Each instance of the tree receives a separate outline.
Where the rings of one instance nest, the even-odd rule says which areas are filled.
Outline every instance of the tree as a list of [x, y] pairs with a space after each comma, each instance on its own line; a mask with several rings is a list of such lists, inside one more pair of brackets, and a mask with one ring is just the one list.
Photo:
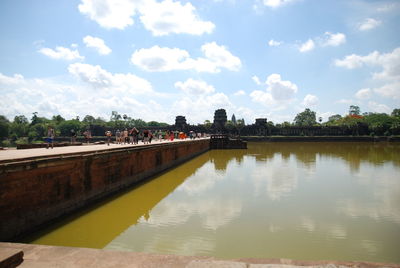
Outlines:
[[34, 125], [38, 123], [38, 115], [37, 117], [38, 112], [34, 112], [32, 117], [31, 120], [31, 125]]
[[1, 115], [0, 116], [0, 139], [3, 139], [8, 137], [9, 133], [10, 126], [10, 122], [5, 116]]
[[10, 132], [11, 136], [15, 139], [21, 137], [26, 137], [28, 133], [29, 127], [29, 123], [27, 118], [24, 115], [14, 116], [14, 121], [11, 123], [10, 128]]
[[394, 118], [385, 113], [372, 113], [367, 116], [364, 117], [364, 121], [368, 126], [368, 128], [373, 134], [378, 135], [385, 135], [389, 134], [389, 131], [392, 125], [395, 120]]
[[308, 108], [306, 108], [305, 111], [301, 112], [302, 113], [297, 114], [294, 120], [295, 125], [302, 126], [312, 126], [316, 124], [316, 112], [312, 111]]
[[393, 110], [391, 114], [391, 116], [395, 117], [399, 117], [400, 119], [400, 109], [398, 108], [397, 108]]
[[71, 130], [75, 130], [75, 132], [78, 132], [81, 128], [81, 122], [77, 120], [71, 119], [73, 120], [67, 120], [60, 123], [57, 127], [59, 131], [62, 136], [70, 136]]
[[349, 114], [352, 115], [360, 115], [361, 112], [359, 106], [353, 105], [351, 105], [349, 109]]
[[86, 115], [82, 121], [84, 123], [87, 125], [89, 125], [94, 124], [96, 120], [93, 116], [89, 115]]
[[13, 123], [20, 124], [27, 124], [29, 123], [27, 118], [23, 115], [18, 115], [20, 116], [15, 116], [14, 119]]
[[147, 124], [144, 120], [140, 119], [132, 119], [132, 120], [134, 124], [134, 126], [139, 127], [146, 127], [147, 125]]
[[210, 120], [205, 120], [204, 122], [204, 126], [207, 132], [209, 132], [212, 126], [212, 122], [211, 124]]
[[122, 119], [122, 116], [116, 111], [112, 111], [110, 120], [113, 121], [117, 121]]
[[56, 123], [57, 125], [63, 121], [65, 121], [65, 119], [60, 115], [56, 115], [58, 116], [53, 116], [52, 119], [52, 121]]
[[334, 122], [339, 120], [342, 119], [342, 116], [338, 114], [334, 115], [333, 115], [328, 118], [328, 122]]

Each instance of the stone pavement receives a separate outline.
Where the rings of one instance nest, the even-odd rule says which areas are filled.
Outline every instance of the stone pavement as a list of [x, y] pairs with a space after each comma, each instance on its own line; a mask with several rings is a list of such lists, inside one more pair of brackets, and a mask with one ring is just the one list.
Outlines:
[[[173, 141], [165, 141], [153, 140], [151, 144], [144, 144], [140, 141], [138, 145], [126, 144], [110, 144], [110, 147], [106, 144], [96, 144], [73, 146], [54, 147], [54, 149], [39, 148], [29, 149], [19, 149], [21, 150], [12, 149], [0, 150], [0, 163], [8, 162], [16, 160], [16, 161], [35, 158], [48, 157], [63, 155], [69, 155], [80, 154], [103, 151], [108, 150], [114, 150], [132, 148], [172, 143], [194, 141], [189, 139], [182, 140], [176, 139]], [[210, 139], [208, 138], [201, 138], [204, 139]]]
[[[284, 259], [253, 259], [231, 260], [220, 260], [210, 257], [183, 256], [152, 254], [95, 249], [51, 246], [13, 243], [0, 243], [0, 256], [4, 257], [5, 255], [23, 251], [23, 263], [17, 267], [37, 268], [46, 268], [50, 267], [65, 268], [80, 268], [95, 267], [101, 268], [105, 267], [126, 268], [130, 267], [137, 268], [141, 267], [146, 268], [208, 268], [301, 268], [299, 267], [326, 268], [364, 267], [369, 268], [380, 267], [399, 268], [400, 265], [394, 264], [367, 263], [365, 262], [334, 262], [319, 261], [309, 262]], [[2, 261], [0, 258], [0, 268], [5, 267], [15, 267], [17, 266], [1, 266]], [[21, 253], [18, 257], [22, 258]]]

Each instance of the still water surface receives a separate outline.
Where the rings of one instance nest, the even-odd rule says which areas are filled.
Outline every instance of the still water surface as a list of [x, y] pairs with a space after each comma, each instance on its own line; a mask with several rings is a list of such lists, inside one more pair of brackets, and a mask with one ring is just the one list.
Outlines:
[[216, 150], [210, 151], [156, 178], [97, 207], [68, 219], [36, 239], [31, 243], [42, 244], [87, 247], [185, 255], [207, 255], [223, 258], [255, 257], [262, 258], [286, 258], [308, 260], [356, 260], [400, 263], [400, 143], [248, 143], [248, 150]]

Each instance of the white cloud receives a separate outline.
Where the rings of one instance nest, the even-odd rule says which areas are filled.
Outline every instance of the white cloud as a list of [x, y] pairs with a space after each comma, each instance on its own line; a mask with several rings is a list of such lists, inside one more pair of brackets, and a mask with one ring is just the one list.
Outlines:
[[400, 81], [399, 81], [392, 83], [387, 83], [381, 87], [373, 89], [375, 90], [373, 91], [381, 96], [389, 98], [400, 99]]
[[216, 93], [211, 95], [205, 95], [193, 96], [187, 95], [181, 98], [174, 102], [172, 106], [171, 113], [175, 115], [180, 114], [185, 114], [188, 119], [192, 122], [204, 122], [204, 120], [213, 118], [213, 112], [217, 109], [223, 108], [227, 110], [233, 110], [233, 106], [229, 99], [229, 97], [223, 93]]
[[308, 94], [307, 94], [304, 99], [302, 103], [305, 107], [312, 107], [318, 105], [319, 101], [318, 97], [314, 95]]
[[132, 54], [131, 61], [134, 64], [147, 71], [157, 72], [177, 70], [195, 70], [199, 72], [203, 72], [218, 73], [223, 68], [233, 71], [237, 71], [241, 68], [241, 63], [240, 59], [229, 52], [226, 47], [219, 45], [213, 42], [202, 45], [201, 49], [205, 57], [195, 59], [190, 57], [189, 53], [185, 50], [177, 48], [171, 48], [155, 46], [148, 49], [141, 49], [137, 50]]
[[188, 94], [195, 95], [204, 95], [214, 93], [215, 89], [212, 85], [209, 85], [205, 82], [201, 80], [195, 80], [191, 78], [190, 78], [183, 82], [179, 82], [181, 81], [176, 82], [174, 86], [178, 89]]
[[297, 1], [295, 0], [263, 0], [263, 4], [266, 6], [273, 8], [276, 8], [289, 3]]
[[335, 47], [343, 44], [346, 43], [346, 35], [342, 33], [332, 33], [327, 31], [323, 35], [310, 39], [312, 38], [309, 39], [305, 42], [297, 46], [299, 51], [303, 53], [303, 52], [307, 52], [312, 50], [316, 48], [317, 46], [322, 47], [333, 46]]
[[364, 20], [364, 21], [359, 24], [358, 29], [361, 31], [365, 31], [373, 29], [377, 27], [382, 24], [382, 22], [378, 20], [372, 18], [368, 18]]
[[381, 6], [376, 9], [379, 12], [387, 12], [394, 11], [400, 7], [399, 3], [387, 3], [389, 4], [385, 4]]
[[49, 57], [53, 59], [57, 59], [70, 60], [68, 61], [75, 60], [82, 60], [85, 58], [79, 54], [78, 50], [72, 50], [68, 48], [57, 46], [55, 50], [54, 50], [50, 48], [41, 48], [39, 51], [40, 53]]
[[378, 82], [384, 83], [381, 87], [375, 88], [373, 91], [384, 97], [400, 98], [400, 48], [395, 48], [392, 52], [383, 54], [377, 51], [375, 51], [365, 56], [362, 56], [354, 54], [346, 56], [343, 60], [336, 59], [334, 63], [339, 67], [344, 67], [348, 69], [353, 69], [363, 67], [380, 67], [383, 71], [374, 73], [373, 72], [372, 79]]
[[359, 89], [361, 90], [357, 91], [355, 95], [357, 99], [367, 99], [371, 98], [371, 89], [367, 88], [363, 89]]
[[400, 78], [400, 48], [396, 48], [390, 53], [381, 54], [380, 52], [375, 51], [365, 56], [361, 56], [354, 54], [346, 56], [344, 59], [340, 60], [336, 59], [334, 64], [339, 67], [344, 67], [350, 69], [359, 68], [365, 66], [375, 66], [382, 67], [383, 71], [380, 73], [374, 73], [373, 78], [376, 79], [396, 79], [396, 80]]
[[206, 33], [210, 33], [214, 30], [215, 26], [212, 22], [202, 20], [196, 13], [196, 8], [190, 2], [183, 4], [180, 1], [166, 0], [160, 2], [153, 0], [82, 0], [78, 7], [80, 12], [96, 22], [102, 27], [109, 29], [122, 29], [134, 24], [134, 16], [140, 13], [140, 20], [146, 29], [156, 36], [161, 36], [173, 33], [178, 34], [186, 33], [187, 34], [200, 35]]
[[188, 69], [185, 63], [189, 57], [189, 53], [185, 50], [180, 49], [176, 48], [170, 48], [164, 47], [154, 46], [148, 49], [143, 48], [135, 51], [131, 57], [131, 62], [134, 64], [147, 71], [166, 71]]
[[24, 81], [24, 77], [20, 74], [14, 74], [14, 76], [10, 77], [2, 74], [1, 72], [0, 74], [0, 84], [4, 84], [8, 85], [17, 84], [23, 81]]
[[272, 47], [276, 46], [280, 46], [282, 43], [283, 42], [273, 40], [272, 38], [268, 43], [268, 45]]
[[[336, 59], [334, 63], [335, 63], [336, 66], [340, 67], [344, 67], [348, 69], [353, 69], [361, 67], [367, 60], [366, 58], [355, 54], [352, 54], [347, 56], [343, 59], [342, 60]], [[378, 52], [373, 52], [375, 53], [374, 55]]]
[[84, 37], [83, 40], [83, 41], [87, 47], [91, 47], [96, 49], [99, 54], [103, 55], [107, 55], [111, 53], [112, 51], [109, 47], [105, 45], [104, 40], [100, 39], [101, 38], [94, 37], [87, 35], [89, 36]]
[[241, 63], [240, 59], [229, 52], [225, 46], [221, 46], [215, 43], [216, 42], [210, 42], [212, 43], [207, 43], [202, 46], [201, 49], [204, 54], [206, 57], [206, 59], [213, 63], [215, 66], [216, 71], [218, 71], [218, 67], [223, 67], [229, 70], [233, 71], [237, 71], [241, 68]]
[[[176, 114], [171, 114], [165, 111], [169, 108], [163, 107], [146, 96], [157, 96], [157, 92], [151, 91], [151, 85], [146, 81], [129, 74], [112, 74], [96, 66], [81, 66], [78, 64], [70, 66], [71, 73], [79, 78], [80, 83], [66, 84], [50, 79], [45, 78], [41, 79], [26, 79], [22, 75], [6, 76], [0, 73], [0, 92], [2, 92], [2, 98], [0, 98], [0, 113], [11, 119], [16, 115], [24, 115], [30, 118], [33, 111], [38, 112], [40, 116], [44, 116], [50, 118], [54, 115], [59, 114], [67, 119], [74, 118], [79, 115], [82, 119], [87, 113], [97, 117], [109, 118], [110, 114], [113, 110], [133, 116], [135, 118], [140, 118], [146, 121], [152, 120], [173, 123], [173, 119]], [[140, 93], [140, 102], [134, 98]], [[105, 81], [100, 82], [101, 78]], [[146, 95], [141, 94], [143, 91]]]
[[369, 101], [368, 104], [368, 108], [369, 108], [371, 112], [384, 113], [390, 114], [391, 110], [388, 106], [384, 104], [380, 104], [372, 101]]
[[153, 91], [150, 82], [144, 79], [129, 73], [127, 74], [113, 74], [101, 68], [101, 66], [97, 65], [84, 64], [80, 63], [77, 63], [69, 65], [68, 70], [70, 73], [77, 77], [83, 82], [90, 85], [96, 89], [105, 89], [114, 91], [121, 91], [125, 93], [134, 94], [146, 94]]
[[259, 78], [255, 75], [252, 77], [252, 79], [257, 85], [261, 85], [261, 82]]
[[329, 32], [325, 32], [324, 36], [322, 39], [322, 46], [338, 46], [345, 43], [346, 42], [346, 38], [345, 34], [341, 33], [338, 33], [334, 34]]
[[242, 96], [246, 95], [245, 91], [241, 90], [240, 90], [236, 92], [235, 91], [234, 96]]
[[250, 93], [250, 98], [251, 96], [253, 102], [259, 103], [268, 106], [276, 106], [277, 109], [283, 109], [286, 104], [293, 100], [295, 94], [297, 93], [298, 89], [297, 85], [289, 81], [282, 80], [280, 74], [271, 74], [267, 79], [265, 83], [267, 87], [266, 91], [257, 90]]
[[307, 52], [313, 50], [315, 48], [315, 44], [313, 40], [309, 39], [309, 40], [299, 46], [299, 51], [303, 53], [303, 52]]
[[168, 35], [172, 33], [179, 34], [183, 33], [197, 35], [201, 35], [205, 33], [210, 33], [214, 30], [215, 26], [212, 22], [201, 20], [195, 12], [196, 10], [194, 6], [190, 2], [183, 5], [180, 1], [175, 2], [171, 0], [166, 0], [161, 2], [153, 1], [146, 1], [140, 10], [141, 15], [140, 19], [146, 29], [152, 32], [153, 35], [158, 36]]
[[281, 80], [281, 76], [278, 74], [271, 74], [267, 79], [266, 83], [268, 87], [267, 91], [271, 92], [272, 96], [275, 100], [287, 100], [292, 99], [294, 95], [298, 90], [297, 85], [289, 81], [287, 81]]
[[107, 29], [111, 29], [114, 28], [119, 29], [123, 29], [128, 26], [134, 23], [132, 16], [134, 16], [137, 11], [138, 7], [140, 1], [124, 0], [81, 0], [82, 3], [78, 5], [78, 8], [81, 13], [87, 16], [92, 20], [96, 21], [99, 25]]

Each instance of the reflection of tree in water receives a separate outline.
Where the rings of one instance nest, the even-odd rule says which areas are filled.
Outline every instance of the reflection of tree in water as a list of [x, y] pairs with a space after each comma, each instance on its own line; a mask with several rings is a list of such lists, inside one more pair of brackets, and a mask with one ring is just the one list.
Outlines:
[[243, 157], [248, 154], [248, 150], [237, 149], [239, 150], [211, 150], [209, 153], [210, 160], [214, 165], [216, 171], [225, 171], [230, 161], [235, 160], [237, 164], [241, 164], [243, 160]]
[[362, 162], [368, 162], [377, 165], [381, 165], [384, 163], [392, 163], [396, 166], [400, 166], [400, 153], [399, 155], [400, 144], [383, 142], [379, 143], [361, 142], [279, 142], [271, 143], [267, 142], [261, 143], [249, 143], [248, 144], [248, 155], [254, 155], [257, 161], [265, 161], [275, 156], [275, 154], [281, 154], [283, 159], [289, 159], [291, 155], [295, 156], [297, 160], [304, 164], [307, 167], [312, 167], [316, 164], [317, 155], [323, 157], [333, 157], [345, 160], [353, 171], [359, 170], [359, 167]]

